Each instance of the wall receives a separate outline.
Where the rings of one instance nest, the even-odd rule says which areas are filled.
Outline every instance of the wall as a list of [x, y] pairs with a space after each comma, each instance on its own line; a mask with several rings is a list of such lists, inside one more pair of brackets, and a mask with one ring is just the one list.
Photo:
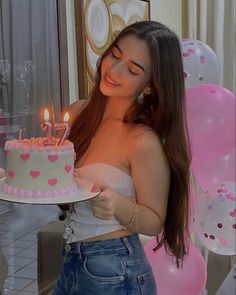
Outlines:
[[176, 32], [181, 38], [182, 34], [182, 0], [173, 0], [169, 1], [163, 0], [151, 0], [151, 19], [157, 21], [159, 21], [166, 25]]

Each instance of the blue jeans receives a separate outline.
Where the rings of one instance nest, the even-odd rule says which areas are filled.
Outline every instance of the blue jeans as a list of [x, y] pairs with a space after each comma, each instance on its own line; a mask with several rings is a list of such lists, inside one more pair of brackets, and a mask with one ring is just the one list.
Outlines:
[[138, 234], [126, 237], [100, 241], [65, 244], [62, 251], [63, 261], [61, 271], [55, 286], [54, 295], [106, 295], [153, 295], [157, 294], [155, 280], [150, 266], [146, 258], [143, 248], [139, 239]]

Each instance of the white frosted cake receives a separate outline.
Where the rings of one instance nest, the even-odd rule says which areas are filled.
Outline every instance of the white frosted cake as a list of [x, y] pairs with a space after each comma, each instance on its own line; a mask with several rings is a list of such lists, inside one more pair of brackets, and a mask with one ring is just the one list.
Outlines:
[[65, 196], [76, 191], [77, 187], [73, 180], [73, 175], [75, 154], [73, 145], [70, 141], [66, 140], [62, 146], [55, 145], [51, 146], [44, 146], [44, 138], [31, 138], [33, 139], [15, 140], [9, 140], [5, 143], [6, 159], [6, 180], [2, 187], [2, 191], [5, 193], [21, 197], [36, 198]]

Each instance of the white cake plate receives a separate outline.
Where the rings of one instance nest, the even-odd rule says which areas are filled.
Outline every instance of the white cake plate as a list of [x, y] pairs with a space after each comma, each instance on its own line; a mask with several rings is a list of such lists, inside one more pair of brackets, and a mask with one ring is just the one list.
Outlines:
[[78, 190], [77, 191], [70, 194], [64, 195], [66, 196], [61, 196], [38, 198], [21, 197], [13, 195], [7, 194], [1, 191], [1, 184], [4, 183], [5, 179], [4, 177], [4, 179], [0, 179], [0, 200], [17, 203], [44, 205], [66, 204], [84, 201], [92, 198], [97, 196], [100, 192], [91, 192], [92, 189], [94, 185], [94, 183], [90, 181], [81, 178], [77, 178], [76, 181], [77, 186]]

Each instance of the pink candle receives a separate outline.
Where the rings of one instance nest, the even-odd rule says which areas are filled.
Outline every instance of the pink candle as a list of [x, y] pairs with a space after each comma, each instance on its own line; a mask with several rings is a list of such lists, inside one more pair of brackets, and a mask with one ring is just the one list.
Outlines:
[[25, 128], [21, 128], [19, 131], [19, 141], [22, 141], [23, 139], [23, 132], [27, 131], [26, 130]]
[[49, 112], [46, 108], [44, 111], [44, 118], [45, 120], [41, 125], [42, 130], [46, 132], [46, 140], [44, 141], [44, 145], [54, 145], [55, 143], [52, 138], [52, 125], [49, 120]]
[[61, 123], [57, 123], [55, 124], [55, 128], [56, 130], [60, 130], [62, 129], [64, 130], [58, 142], [59, 147], [60, 146], [63, 145], [70, 132], [70, 127], [68, 122], [69, 120], [69, 114], [67, 111], [64, 116], [64, 120], [63, 121], [65, 122]]

